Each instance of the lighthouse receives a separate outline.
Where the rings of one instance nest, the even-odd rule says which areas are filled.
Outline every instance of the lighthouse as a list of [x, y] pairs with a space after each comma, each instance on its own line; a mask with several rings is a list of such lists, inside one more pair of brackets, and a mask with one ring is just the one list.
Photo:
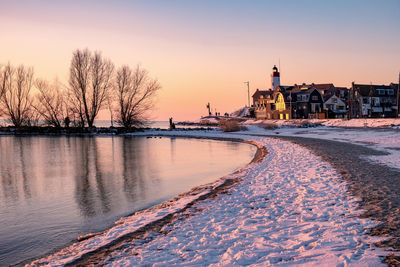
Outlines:
[[280, 85], [280, 74], [277, 67], [275, 66], [277, 65], [274, 65], [272, 75], [271, 73], [271, 77], [272, 89], [275, 90], [276, 90], [276, 87]]

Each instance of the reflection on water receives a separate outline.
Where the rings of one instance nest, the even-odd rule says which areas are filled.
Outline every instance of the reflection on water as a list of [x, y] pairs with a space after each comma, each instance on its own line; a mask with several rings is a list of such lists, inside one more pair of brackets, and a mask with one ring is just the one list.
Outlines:
[[210, 182], [223, 175], [231, 172], [249, 162], [255, 152], [255, 147], [246, 144], [205, 140], [165, 138], [101, 137], [26, 137], [0, 136], [0, 266], [11, 264], [59, 249], [76, 239], [79, 235], [103, 230], [112, 225], [116, 219], [168, 199], [197, 185]]

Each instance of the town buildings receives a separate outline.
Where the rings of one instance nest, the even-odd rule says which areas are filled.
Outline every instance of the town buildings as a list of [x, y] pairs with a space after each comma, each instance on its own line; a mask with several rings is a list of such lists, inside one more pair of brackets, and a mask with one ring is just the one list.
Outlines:
[[390, 85], [365, 85], [352, 83], [352, 87], [350, 89], [343, 87], [336, 87], [333, 83], [321, 84], [306, 84], [287, 86], [280, 84], [280, 73], [275, 65], [271, 77], [271, 89], [267, 90], [258, 90], [252, 95], [254, 114], [257, 119], [285, 119], [316, 118], [320, 119], [329, 118], [349, 118], [372, 117], [395, 117], [398, 106], [397, 93], [398, 95], [398, 84], [391, 83]]
[[349, 104], [350, 102], [349, 108], [350, 116], [354, 118], [355, 117], [395, 117], [398, 106], [398, 100], [397, 96], [398, 92], [398, 84], [391, 83], [390, 85], [373, 85], [355, 84], [353, 81], [350, 91]]
[[276, 66], [274, 66], [272, 75], [271, 76], [271, 87], [274, 88], [264, 91], [256, 90], [252, 97], [253, 99], [254, 114], [257, 119], [291, 119], [290, 110], [286, 104], [287, 100], [286, 100], [284, 95], [280, 88], [280, 75]]

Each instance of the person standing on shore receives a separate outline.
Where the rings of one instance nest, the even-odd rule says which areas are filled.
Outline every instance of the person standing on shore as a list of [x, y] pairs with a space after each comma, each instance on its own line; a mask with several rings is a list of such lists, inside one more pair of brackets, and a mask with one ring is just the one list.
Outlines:
[[169, 129], [171, 130], [175, 129], [175, 123], [174, 125], [173, 120], [171, 116], [169, 119]]

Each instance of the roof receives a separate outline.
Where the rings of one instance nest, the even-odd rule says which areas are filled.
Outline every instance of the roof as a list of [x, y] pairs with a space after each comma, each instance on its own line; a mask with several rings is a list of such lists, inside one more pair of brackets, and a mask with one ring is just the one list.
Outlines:
[[[323, 97], [324, 97], [324, 101], [326, 101], [334, 95], [339, 97], [344, 98], [348, 95], [349, 89], [345, 87], [332, 87], [324, 92]], [[343, 91], [343, 95], [342, 93]]]
[[336, 95], [330, 95], [327, 97], [324, 96], [324, 102], [326, 102], [330, 100], [330, 99], [334, 97], [338, 99], [340, 101], [344, 103], [345, 103], [345, 101]]
[[283, 93], [284, 92], [290, 90], [292, 90], [294, 86], [280, 85], [278, 85], [277, 88], [279, 87]]
[[316, 89], [321, 92], [321, 91], [328, 90], [334, 88], [334, 86], [332, 83], [322, 84], [313, 84], [315, 83], [309, 84], [305, 84], [304, 83], [301, 85], [297, 85], [296, 83], [292, 90], [292, 92], [298, 93], [301, 92], [311, 93], [314, 89]]
[[391, 83], [390, 85], [385, 85], [359, 84], [354, 84], [354, 88], [359, 91], [360, 95], [365, 97], [366, 96], [379, 96], [377, 92], [377, 89], [390, 89], [394, 90], [394, 95], [397, 95], [397, 88], [398, 84]]
[[271, 90], [262, 90], [262, 91], [258, 89], [257, 89], [255, 93], [252, 96], [252, 97], [257, 99], [261, 97], [259, 96], [263, 96], [265, 98], [267, 96], [269, 96], [273, 94], [273, 91]]

